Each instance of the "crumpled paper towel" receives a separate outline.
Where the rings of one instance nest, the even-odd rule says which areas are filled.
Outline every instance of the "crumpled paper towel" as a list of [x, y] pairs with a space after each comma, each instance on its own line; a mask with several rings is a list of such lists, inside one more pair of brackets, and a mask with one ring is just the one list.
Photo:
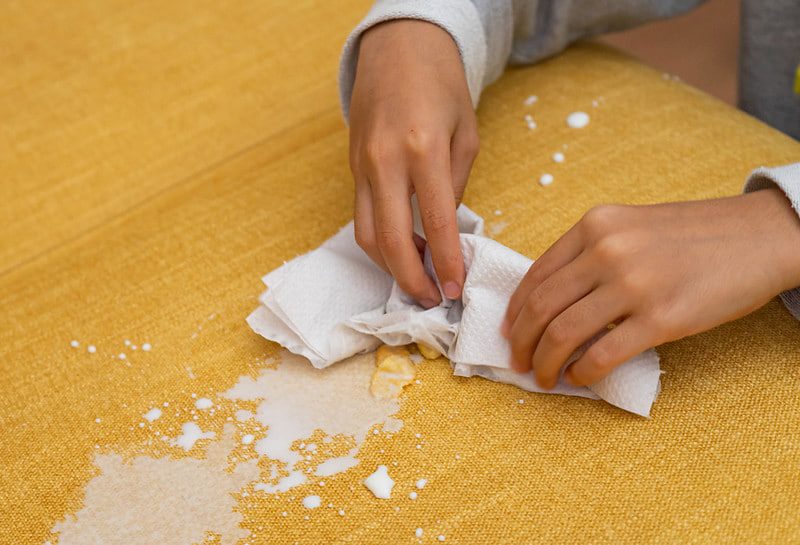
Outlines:
[[[352, 221], [317, 249], [291, 260], [262, 278], [268, 289], [260, 297], [261, 305], [248, 316], [247, 322], [255, 332], [308, 359], [318, 369], [354, 355], [376, 349], [382, 343], [396, 345], [421, 342], [437, 349], [452, 361], [455, 376], [476, 376], [517, 386], [527, 391], [564, 394], [599, 399], [639, 415], [647, 416], [659, 390], [660, 366], [655, 350], [648, 350], [619, 366], [608, 377], [589, 387], [573, 387], [561, 382], [552, 390], [542, 390], [535, 382], [531, 373], [519, 374], [510, 369], [510, 346], [499, 330], [509, 299], [533, 261], [482, 235], [483, 220], [462, 204], [458, 211], [461, 245], [467, 272], [461, 301], [444, 300], [439, 306], [427, 310], [419, 306], [393, 282], [391, 277], [371, 262], [355, 242]], [[435, 279], [430, 254], [425, 254], [425, 268]], [[415, 217], [416, 231], [422, 232]], [[569, 360], [577, 359], [581, 350]]]

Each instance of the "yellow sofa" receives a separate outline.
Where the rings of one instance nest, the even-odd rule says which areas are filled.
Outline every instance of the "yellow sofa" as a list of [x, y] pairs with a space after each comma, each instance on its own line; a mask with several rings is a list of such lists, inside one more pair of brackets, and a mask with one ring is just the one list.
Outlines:
[[[231, 387], [243, 375], [255, 376], [276, 348], [251, 332], [244, 322], [261, 290], [260, 275], [321, 243], [352, 217], [352, 189], [347, 164], [347, 134], [338, 109], [335, 72], [340, 44], [369, 4], [363, 1], [312, 3], [78, 0], [70, 3], [6, 3], [0, 11], [0, 219], [0, 543], [59, 543], [58, 521], [95, 520], [95, 537], [122, 523], [131, 532], [119, 542], [193, 543], [416, 543], [415, 528], [424, 528], [423, 543], [444, 535], [447, 543], [781, 543], [800, 542], [800, 326], [776, 300], [747, 318], [659, 348], [664, 372], [661, 392], [649, 421], [591, 400], [524, 393], [506, 385], [455, 378], [443, 359], [420, 366], [421, 384], [408, 389], [398, 415], [406, 425], [395, 437], [369, 437], [359, 453], [361, 465], [326, 482], [324, 502], [336, 503], [307, 519], [298, 499], [321, 488], [306, 484], [279, 497], [219, 491], [223, 507], [237, 510], [248, 538], [227, 527], [188, 521], [180, 532], [167, 531], [180, 515], [170, 483], [154, 481], [150, 494], [132, 494], [124, 481], [98, 505], [84, 503], [94, 479], [103, 473], [95, 455], [127, 465], [149, 460], [193, 459], [199, 479], [214, 445], [182, 455], [154, 436], [155, 425], [139, 426], [144, 410], [168, 402], [157, 429], [172, 434], [194, 409], [191, 394], [212, 396]], [[595, 203], [642, 203], [737, 194], [751, 168], [800, 161], [800, 144], [692, 88], [605, 47], [585, 43], [535, 67], [512, 69], [485, 93], [479, 111], [482, 148], [464, 201], [488, 220], [489, 232], [506, 245], [535, 258]], [[400, 492], [423, 473], [430, 482], [415, 502], [402, 493], [386, 503], [375, 499], [358, 482], [389, 459]], [[219, 436], [234, 407], [223, 402], [203, 423]], [[567, 128], [563, 118], [574, 109], [591, 113], [591, 124], [580, 131]], [[522, 116], [531, 111], [539, 127], [528, 131]], [[536, 183], [544, 171], [555, 175], [549, 188]], [[423, 451], [417, 453], [415, 432], [426, 438]], [[540, 98], [530, 109], [522, 104], [530, 93]], [[556, 150], [566, 153], [564, 164], [551, 161]]]

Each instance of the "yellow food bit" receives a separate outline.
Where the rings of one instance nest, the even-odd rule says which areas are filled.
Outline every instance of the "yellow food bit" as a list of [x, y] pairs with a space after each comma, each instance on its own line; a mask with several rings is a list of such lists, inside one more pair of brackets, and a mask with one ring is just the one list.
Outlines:
[[414, 379], [415, 371], [414, 365], [410, 358], [410, 354], [405, 347], [395, 347], [384, 345], [376, 351], [376, 368], [371, 380], [370, 391], [373, 396], [381, 399], [398, 398], [404, 387]]
[[417, 348], [421, 355], [425, 358], [429, 360], [436, 359], [441, 356], [441, 353], [437, 350], [423, 343], [416, 343]]

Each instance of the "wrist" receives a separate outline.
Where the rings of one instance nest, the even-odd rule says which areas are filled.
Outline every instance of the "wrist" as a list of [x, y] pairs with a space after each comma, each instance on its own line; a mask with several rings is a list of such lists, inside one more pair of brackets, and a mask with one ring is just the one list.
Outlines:
[[770, 269], [774, 276], [777, 293], [789, 290], [800, 286], [800, 219], [786, 195], [778, 188], [769, 188], [748, 194], [743, 196], [751, 201], [756, 213], [755, 221], [759, 224], [755, 227], [763, 232], [762, 248], [766, 253], [766, 258]]

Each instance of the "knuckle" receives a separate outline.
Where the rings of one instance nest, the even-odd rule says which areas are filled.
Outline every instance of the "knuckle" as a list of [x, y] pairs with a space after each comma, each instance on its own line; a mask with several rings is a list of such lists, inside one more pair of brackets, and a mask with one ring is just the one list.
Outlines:
[[584, 359], [586, 364], [591, 368], [602, 373], [606, 373], [612, 369], [614, 362], [614, 357], [609, 348], [601, 344], [596, 344], [585, 354]]
[[628, 248], [628, 244], [623, 236], [611, 235], [601, 236], [593, 245], [594, 254], [599, 261], [608, 265], [614, 264], [620, 261], [626, 254]]
[[545, 331], [544, 335], [548, 342], [556, 346], [566, 344], [571, 340], [572, 334], [572, 329], [566, 321], [557, 319], [550, 323], [550, 324]]
[[538, 290], [534, 290], [526, 299], [524, 303], [524, 311], [532, 318], [537, 321], [542, 320], [547, 313], [546, 304], [544, 300], [541, 296]]
[[431, 231], [436, 233], [440, 233], [446, 230], [450, 224], [450, 218], [445, 214], [438, 210], [430, 208], [424, 208], [422, 211], [426, 231]]
[[394, 228], [381, 228], [377, 236], [378, 238], [378, 246], [387, 251], [392, 251], [398, 249], [402, 243], [402, 238], [400, 232]]
[[406, 152], [412, 157], [420, 159], [428, 158], [433, 152], [436, 146], [436, 138], [434, 134], [428, 130], [416, 129], [412, 129], [407, 132], [404, 144]]
[[376, 139], [374, 138], [369, 140], [364, 144], [363, 155], [366, 163], [374, 167], [383, 163], [390, 155], [390, 149], [387, 143], [382, 139]]
[[599, 205], [593, 207], [585, 213], [581, 220], [581, 224], [586, 233], [592, 236], [599, 236], [612, 231], [620, 216], [622, 207], [614, 205]]

